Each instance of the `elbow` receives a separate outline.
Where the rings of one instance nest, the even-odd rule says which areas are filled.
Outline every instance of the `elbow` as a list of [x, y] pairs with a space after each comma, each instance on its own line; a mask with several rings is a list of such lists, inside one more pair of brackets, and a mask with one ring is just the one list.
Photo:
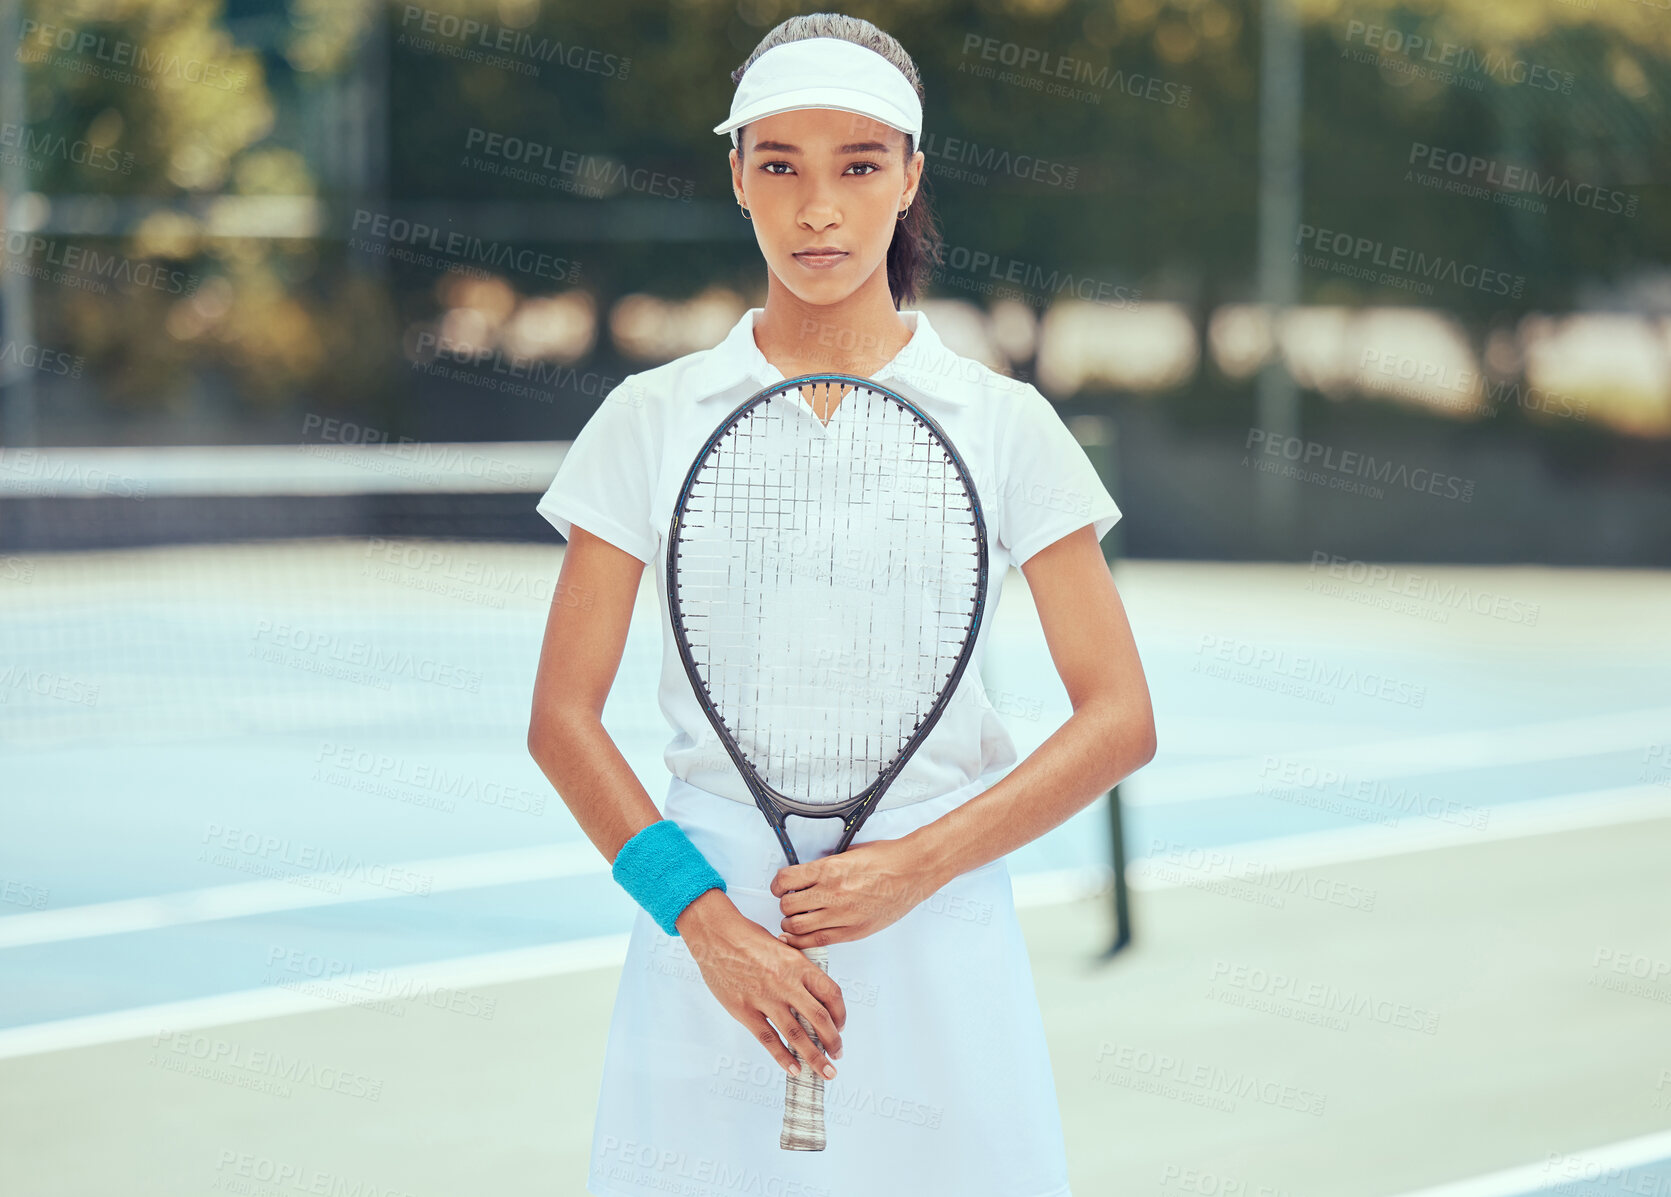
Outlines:
[[1107, 744], [1121, 746], [1123, 759], [1130, 761], [1122, 776], [1128, 775], [1151, 762], [1157, 751], [1157, 733], [1152, 705], [1146, 700], [1134, 707], [1130, 701], [1111, 700], [1106, 704]]
[[531, 757], [542, 766], [564, 754], [564, 746], [572, 742], [575, 735], [586, 723], [601, 726], [601, 716], [591, 712], [585, 712], [554, 704], [536, 707], [529, 725], [526, 738], [526, 746]]
[[1145, 693], [1137, 703], [1126, 703], [1121, 715], [1121, 726], [1133, 744], [1136, 755], [1132, 766], [1133, 771], [1146, 765], [1153, 759], [1157, 751], [1157, 731], [1152, 703]]
[[1147, 710], [1141, 722], [1141, 728], [1138, 734], [1138, 745], [1139, 755], [1134, 768], [1142, 768], [1152, 761], [1157, 751], [1157, 732], [1152, 710]]
[[526, 744], [530, 756], [537, 762], [542, 761], [549, 753], [555, 734], [553, 712], [536, 704], [527, 729]]

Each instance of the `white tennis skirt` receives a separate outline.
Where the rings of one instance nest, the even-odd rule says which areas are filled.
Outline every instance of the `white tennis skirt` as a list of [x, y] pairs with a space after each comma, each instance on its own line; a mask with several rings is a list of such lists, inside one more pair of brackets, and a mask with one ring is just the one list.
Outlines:
[[[958, 877], [893, 925], [861, 940], [829, 945], [830, 971], [842, 988], [847, 1014], [837, 1078], [826, 1083], [827, 1149], [819, 1153], [779, 1148], [786, 1074], [766, 1049], [714, 999], [681, 938], [667, 936], [642, 909], [631, 932], [608, 1038], [586, 1188], [600, 1197], [677, 1193], [693, 1197], [1069, 1197], [1064, 1143], [1044, 1031], [1005, 863], [1002, 859]], [[786, 862], [775, 835], [756, 807], [698, 789], [674, 777], [663, 807], [726, 880], [728, 896], [744, 915], [777, 934], [783, 915], [768, 885]], [[854, 842], [903, 837], [986, 788], [986, 782], [942, 797], [872, 813]], [[827, 854], [839, 837], [840, 820], [790, 817], [790, 836], [803, 862]]]

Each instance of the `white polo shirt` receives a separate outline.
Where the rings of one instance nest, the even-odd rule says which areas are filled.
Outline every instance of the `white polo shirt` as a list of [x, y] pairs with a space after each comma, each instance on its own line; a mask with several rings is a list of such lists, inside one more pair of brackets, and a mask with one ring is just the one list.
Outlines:
[[[985, 789], [1018, 761], [1012, 738], [987, 699], [978, 668], [1009, 566], [1088, 524], [1100, 541], [1121, 514], [1083, 450], [1047, 399], [1030, 384], [1006, 377], [945, 347], [922, 311], [901, 311], [912, 338], [873, 378], [916, 403], [938, 423], [969, 468], [986, 520], [990, 556], [987, 606], [974, 656], [940, 719], [878, 804], [882, 810], [957, 791]], [[726, 416], [754, 393], [785, 378], [762, 354], [752, 334], [762, 308], [751, 308], [718, 345], [628, 376], [612, 390], [575, 439], [537, 509], [566, 539], [575, 524], [649, 564], [657, 580], [663, 648], [658, 703], [674, 734], [663, 755], [670, 773], [701, 789], [751, 805], [754, 801], [707, 720], [678, 655], [671, 628], [666, 585], [667, 538], [677, 494], [699, 451]]]

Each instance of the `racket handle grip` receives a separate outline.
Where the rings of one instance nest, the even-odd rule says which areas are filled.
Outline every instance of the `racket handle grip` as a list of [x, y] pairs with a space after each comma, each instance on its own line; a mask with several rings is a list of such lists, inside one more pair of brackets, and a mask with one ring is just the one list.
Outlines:
[[[790, 1051], [802, 1066], [800, 1074], [786, 1077], [784, 1120], [779, 1146], [786, 1150], [820, 1151], [826, 1148], [824, 1105], [824, 1078], [814, 1070], [791, 1044]], [[828, 948], [821, 945], [803, 949], [805, 955], [827, 974], [829, 970]], [[796, 1010], [794, 1014], [797, 1020], [819, 1050], [823, 1051], [823, 1045], [813, 1026]]]

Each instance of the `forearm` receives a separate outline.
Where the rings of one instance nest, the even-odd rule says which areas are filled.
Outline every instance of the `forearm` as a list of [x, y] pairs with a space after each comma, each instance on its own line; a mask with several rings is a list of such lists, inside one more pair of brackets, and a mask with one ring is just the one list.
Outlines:
[[553, 712], [543, 719], [538, 734], [529, 736], [529, 752], [589, 838], [611, 864], [627, 840], [663, 817], [597, 716], [584, 712]]
[[1154, 749], [1146, 713], [1142, 718], [1115, 702], [1086, 703], [1029, 756], [995, 785], [903, 838], [912, 845], [938, 888], [961, 874], [980, 867], [1041, 836], [1073, 815], [1151, 759]]
[[[552, 718], [542, 727], [540, 736], [530, 738], [530, 752], [592, 842], [612, 865], [626, 841], [663, 817], [597, 717], [582, 713]], [[675, 921], [682, 936], [706, 937], [731, 926], [740, 915], [722, 889], [712, 888], [691, 902]]]

